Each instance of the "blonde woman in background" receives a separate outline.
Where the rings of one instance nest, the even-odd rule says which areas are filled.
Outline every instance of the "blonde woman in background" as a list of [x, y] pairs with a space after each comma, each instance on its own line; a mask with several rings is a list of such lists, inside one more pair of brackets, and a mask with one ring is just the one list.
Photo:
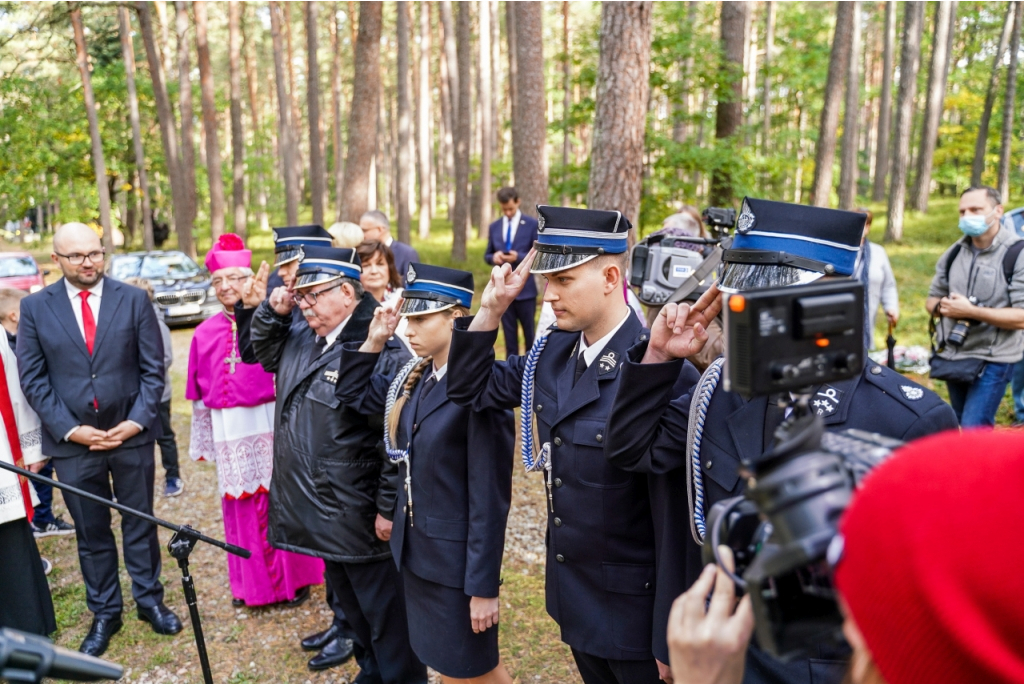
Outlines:
[[357, 224], [350, 222], [337, 222], [327, 229], [333, 239], [333, 246], [343, 248], [354, 248], [364, 241], [364, 236], [362, 228]]

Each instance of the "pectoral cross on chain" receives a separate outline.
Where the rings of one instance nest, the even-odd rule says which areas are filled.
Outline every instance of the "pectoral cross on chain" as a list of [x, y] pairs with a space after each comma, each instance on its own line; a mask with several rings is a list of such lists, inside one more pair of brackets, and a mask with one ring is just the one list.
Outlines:
[[238, 356], [237, 345], [237, 325], [235, 321], [231, 319], [232, 335], [232, 348], [231, 355], [224, 359], [224, 363], [230, 365], [229, 374], [235, 374], [235, 365], [244, 361]]

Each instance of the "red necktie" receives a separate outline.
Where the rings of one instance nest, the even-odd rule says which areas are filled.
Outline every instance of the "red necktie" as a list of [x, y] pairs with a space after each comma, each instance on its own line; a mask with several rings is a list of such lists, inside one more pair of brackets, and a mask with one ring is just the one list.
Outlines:
[[85, 343], [90, 355], [93, 353], [94, 341], [95, 340], [96, 326], [92, 309], [88, 303], [89, 291], [84, 290], [79, 293], [82, 301], [82, 318]]

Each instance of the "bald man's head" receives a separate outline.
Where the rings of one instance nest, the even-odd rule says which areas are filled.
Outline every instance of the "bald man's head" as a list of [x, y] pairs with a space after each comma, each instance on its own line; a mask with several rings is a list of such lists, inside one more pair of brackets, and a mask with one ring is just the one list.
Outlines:
[[54, 251], [51, 255], [52, 260], [58, 265], [68, 282], [81, 289], [91, 288], [103, 277], [104, 261], [103, 250], [100, 238], [94, 230], [85, 224], [77, 222], [72, 222], [63, 225], [56, 231], [53, 239]]

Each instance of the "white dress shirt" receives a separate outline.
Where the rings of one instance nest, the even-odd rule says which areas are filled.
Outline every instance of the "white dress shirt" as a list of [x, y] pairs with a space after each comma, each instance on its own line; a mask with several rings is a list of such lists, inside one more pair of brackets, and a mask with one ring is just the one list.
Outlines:
[[432, 376], [439, 382], [445, 375], [447, 370], [447, 363], [440, 368], [434, 367]]
[[583, 354], [584, 360], [588, 368], [603, 350], [614, 336], [634, 312], [628, 308], [626, 314], [616, 327], [592, 345], [587, 344], [584, 334], [581, 333], [579, 345], [579, 351]]
[[[66, 289], [76, 320], [79, 330], [85, 340], [82, 310], [82, 300], [79, 294], [83, 290], [74, 286], [64, 279]], [[94, 286], [89, 289], [88, 303], [92, 311], [94, 323], [98, 323], [103, 290], [104, 279], [102, 277]]]
[[351, 314], [342, 321], [342, 322], [325, 337], [326, 343], [323, 349], [325, 350], [331, 347], [351, 318]]
[[[502, 234], [501, 238], [502, 242], [502, 247], [504, 248], [507, 234], [511, 222], [511, 235], [507, 243], [514, 243], [518, 227], [521, 221], [521, 211], [518, 209], [511, 219], [505, 215], [502, 216], [503, 221], [502, 228]], [[505, 251], [503, 248], [501, 252]]]

